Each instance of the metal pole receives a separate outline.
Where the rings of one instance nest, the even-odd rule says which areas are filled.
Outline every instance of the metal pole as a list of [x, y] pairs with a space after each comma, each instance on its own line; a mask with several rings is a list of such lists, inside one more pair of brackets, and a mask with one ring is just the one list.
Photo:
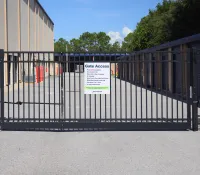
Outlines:
[[192, 75], [191, 71], [191, 69], [192, 71], [191, 66], [192, 68], [191, 63], [192, 54], [191, 56], [191, 50], [188, 50], [187, 53], [187, 57], [185, 61], [187, 74], [186, 81], [187, 85], [186, 86], [187, 103], [186, 101], [187, 105], [187, 120], [189, 127], [190, 130], [191, 128], [191, 105], [190, 100], [192, 97], [192, 90], [191, 86], [192, 84], [191, 73]]
[[0, 107], [0, 128], [2, 131], [4, 120], [4, 50], [0, 50], [0, 104], [1, 102]]
[[195, 49], [190, 50], [192, 51], [192, 58], [193, 70], [192, 69], [193, 76], [193, 80], [192, 95], [192, 127], [193, 131], [198, 131], [198, 114], [197, 107], [198, 103], [197, 92], [197, 80], [198, 82], [197, 75], [197, 66], [196, 53]]
[[61, 75], [61, 119], [63, 119], [64, 113], [64, 91], [63, 76], [63, 56], [61, 52], [61, 57], [60, 62], [62, 70]]

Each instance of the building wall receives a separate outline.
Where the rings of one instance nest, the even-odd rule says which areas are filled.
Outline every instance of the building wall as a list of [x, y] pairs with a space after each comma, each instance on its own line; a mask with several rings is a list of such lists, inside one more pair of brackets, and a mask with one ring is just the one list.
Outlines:
[[35, 37], [36, 30], [35, 25], [36, 27], [35, 16], [36, 16], [35, 9], [35, 0], [29, 0], [29, 8], [30, 6], [29, 11], [30, 18], [28, 19], [30, 19], [29, 24], [30, 27], [29, 30], [30, 28], [29, 33], [29, 44], [30, 48], [28, 48], [32, 51], [36, 51], [35, 45], [36, 41], [36, 35]]
[[21, 23], [20, 21], [21, 35], [21, 51], [29, 51], [29, 44], [28, 40], [29, 30], [29, 22], [28, 7], [28, 0], [21, 0], [20, 15]]
[[40, 49], [39, 48], [39, 8], [38, 4], [35, 4], [36, 12], [35, 20], [36, 26], [35, 25], [36, 29], [35, 27], [36, 33], [36, 41], [35, 46], [36, 44], [36, 50]]
[[117, 63], [111, 63], [111, 73], [112, 75], [116, 75], [117, 77], [117, 69], [118, 71], [117, 66], [118, 66]]
[[0, 3], [0, 25], [1, 23], [0, 28], [0, 32], [1, 30], [0, 35], [0, 48], [4, 49], [5, 47], [5, 39], [6, 41], [5, 34], [5, 27], [6, 29], [5, 22], [5, 12], [6, 14], [5, 5], [5, 0], [1, 0]]
[[[0, 49], [4, 49], [6, 51], [20, 51], [24, 52], [29, 51], [49, 51], [54, 52], [54, 35], [53, 28], [54, 24], [53, 23], [41, 6], [38, 2], [38, 0], [0, 0], [0, 44]], [[22, 80], [22, 68], [23, 68], [21, 64], [17, 64], [17, 66], [13, 65], [15, 63], [11, 63], [8, 66], [6, 62], [4, 68], [5, 75], [4, 79], [5, 81], [5, 85], [9, 85], [9, 82], [13, 82], [13, 74], [16, 74], [16, 71], [19, 72], [19, 80]], [[22, 60], [33, 59], [34, 54], [14, 55], [5, 55], [5, 62], [8, 57], [11, 61], [13, 58], [17, 60]], [[49, 58], [53, 60], [53, 53], [50, 58], [47, 54], [43, 57], [42, 53], [38, 58], [38, 54], [35, 54], [35, 59], [39, 59], [37, 58], [48, 60]], [[28, 66], [25, 62], [24, 67], [26, 73]], [[31, 63], [28, 68], [33, 69], [33, 65]], [[10, 67], [10, 72], [8, 68], [8, 67]]]
[[43, 12], [41, 8], [39, 8], [39, 34], [38, 32], [39, 38], [39, 42], [38, 40], [39, 44], [39, 49], [40, 51], [44, 51], [43, 48], [43, 44], [44, 40], [43, 35], [43, 16], [44, 18]]
[[19, 49], [18, 42], [18, 32], [19, 28], [18, 23], [18, 1], [16, 0], [15, 1], [11, 0], [7, 0], [7, 20], [8, 30], [7, 28], [8, 34], [8, 50], [13, 51], [15, 51]]
[[37, 0], [1, 0], [0, 3], [0, 42], [0, 48], [6, 51], [54, 51], [54, 44], [53, 25], [54, 25], [39, 4]]
[[54, 25], [52, 24], [49, 25], [51, 26], [50, 35], [51, 40], [50, 43], [50, 50], [54, 50]]

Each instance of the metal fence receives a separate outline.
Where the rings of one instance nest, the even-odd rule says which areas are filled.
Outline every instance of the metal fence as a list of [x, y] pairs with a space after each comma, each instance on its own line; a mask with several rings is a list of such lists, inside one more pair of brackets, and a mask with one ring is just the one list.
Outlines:
[[[183, 53], [179, 53], [183, 59], [175, 59], [176, 52], [172, 52], [132, 53], [65, 53], [43, 52], [6, 52], [0, 50], [0, 102], [1, 130], [33, 130], [56, 131], [111, 130], [198, 130], [198, 90], [197, 59], [198, 52], [194, 50], [188, 50]], [[107, 81], [108, 84], [106, 93], [95, 90], [90, 93], [86, 92], [86, 82], [89, 76], [94, 78], [94, 83]], [[95, 72], [101, 71], [101, 68], [88, 68], [85, 64], [107, 64], [107, 74], [103, 71], [98, 76]], [[26, 71], [27, 81], [25, 81], [19, 70]], [[8, 59], [14, 55], [17, 59]], [[105, 85], [100, 88], [105, 88]]]

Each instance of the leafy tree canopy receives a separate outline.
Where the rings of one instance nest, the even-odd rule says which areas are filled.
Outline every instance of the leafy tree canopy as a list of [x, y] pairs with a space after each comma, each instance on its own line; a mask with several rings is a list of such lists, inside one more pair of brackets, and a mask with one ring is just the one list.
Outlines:
[[66, 52], [66, 46], [68, 49], [68, 51], [73, 52], [114, 52], [114, 51], [117, 52], [121, 50], [121, 46], [119, 42], [116, 42], [113, 44], [110, 43], [111, 38], [104, 32], [100, 32], [98, 33], [94, 32], [94, 33], [85, 32], [77, 39], [74, 38], [69, 41], [69, 42], [62, 38], [60, 38], [57, 42], [56, 40], [54, 44], [55, 46], [55, 51], [58, 52]]
[[154, 10], [149, 10], [149, 14], [141, 19], [141, 20], [137, 25], [135, 30], [125, 38], [123, 42], [122, 47], [129, 51], [134, 51], [143, 49], [155, 46], [170, 41], [185, 37], [196, 34], [200, 33], [200, 25], [198, 25], [198, 21], [200, 18], [200, 0], [163, 0], [163, 3], [158, 3]]

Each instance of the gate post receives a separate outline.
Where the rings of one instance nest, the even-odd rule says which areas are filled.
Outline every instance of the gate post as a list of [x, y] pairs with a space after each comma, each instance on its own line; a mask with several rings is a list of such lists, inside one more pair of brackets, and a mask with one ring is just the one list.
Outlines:
[[0, 50], [0, 129], [2, 130], [3, 125], [4, 121], [4, 50]]
[[198, 112], [197, 107], [198, 103], [197, 90], [197, 80], [198, 82], [197, 73], [197, 64], [196, 55], [196, 51], [193, 47], [191, 51], [192, 52], [192, 56], [191, 60], [192, 66], [192, 70], [191, 70], [193, 75], [192, 88], [192, 127], [193, 131], [198, 131]]

